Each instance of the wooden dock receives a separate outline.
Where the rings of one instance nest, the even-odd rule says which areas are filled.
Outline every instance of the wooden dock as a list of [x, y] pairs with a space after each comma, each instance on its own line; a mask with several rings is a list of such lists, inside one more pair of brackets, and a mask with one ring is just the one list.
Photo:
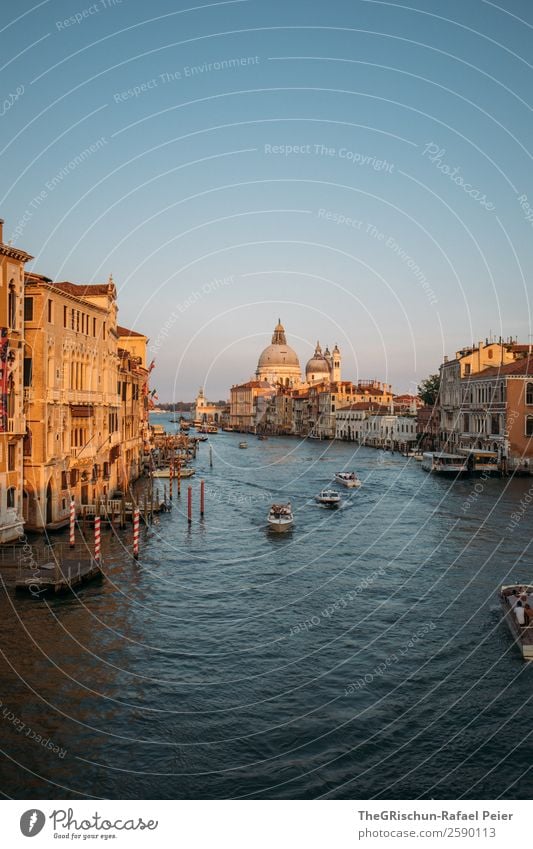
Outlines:
[[28, 592], [33, 595], [40, 595], [45, 592], [59, 593], [68, 591], [79, 585], [103, 576], [101, 563], [94, 560], [86, 545], [79, 545], [72, 549], [67, 544], [59, 543], [41, 548], [34, 547], [30, 557], [26, 554], [20, 556], [17, 566], [16, 590]]

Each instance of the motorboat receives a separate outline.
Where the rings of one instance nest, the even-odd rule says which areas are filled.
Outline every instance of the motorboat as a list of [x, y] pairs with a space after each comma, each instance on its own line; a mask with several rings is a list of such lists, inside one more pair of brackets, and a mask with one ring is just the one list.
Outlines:
[[248, 448], [248, 444], [246, 441], [243, 441], [239, 442], [239, 448], [242, 449], [246, 449]]
[[533, 660], [533, 623], [529, 624], [527, 615], [523, 616], [525, 624], [521, 624], [516, 612], [517, 603], [520, 602], [520, 606], [524, 608], [527, 603], [533, 610], [533, 586], [528, 584], [511, 584], [500, 587], [500, 599], [505, 619], [513, 637], [522, 654], [523, 659], [528, 661]]
[[270, 509], [267, 520], [269, 528], [276, 532], [285, 532], [292, 528], [294, 523], [294, 517], [290, 501], [285, 504], [273, 504]]
[[340, 484], [348, 488], [356, 488], [361, 486], [361, 481], [354, 472], [336, 472], [335, 475], [335, 480]]
[[323, 489], [320, 493], [315, 496], [315, 499], [318, 503], [328, 507], [336, 507], [340, 505], [341, 499], [340, 493], [335, 490], [331, 489]]

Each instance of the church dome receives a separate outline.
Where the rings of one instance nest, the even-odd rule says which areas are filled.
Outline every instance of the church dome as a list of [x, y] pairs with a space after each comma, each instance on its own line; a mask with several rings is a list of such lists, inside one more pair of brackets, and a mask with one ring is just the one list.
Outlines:
[[287, 343], [285, 330], [279, 319], [272, 336], [271, 344], [263, 350], [259, 358], [256, 372], [256, 376], [274, 383], [282, 382], [286, 385], [298, 384], [301, 380], [299, 359], [296, 353]]
[[313, 356], [308, 362], [306, 366], [306, 378], [308, 382], [316, 382], [329, 377], [330, 373], [330, 367], [327, 360], [323, 354], [320, 344], [318, 342]]

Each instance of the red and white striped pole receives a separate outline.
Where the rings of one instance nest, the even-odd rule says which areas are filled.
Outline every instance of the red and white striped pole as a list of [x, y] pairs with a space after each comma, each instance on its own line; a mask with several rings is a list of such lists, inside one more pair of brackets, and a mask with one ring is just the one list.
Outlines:
[[94, 525], [94, 558], [99, 564], [101, 557], [101, 520], [100, 516], [95, 516]]
[[200, 485], [200, 514], [202, 518], [204, 517], [205, 501], [205, 480], [202, 479]]
[[192, 486], [188, 486], [188, 524], [190, 525], [192, 522]]
[[133, 514], [133, 555], [135, 559], [138, 559], [139, 553], [139, 539], [140, 517], [140, 511], [139, 507], [135, 507]]
[[72, 497], [70, 504], [69, 527], [69, 536], [70, 548], [75, 548], [75, 524], [76, 514], [75, 501]]
[[172, 457], [170, 461], [169, 478], [169, 500], [172, 501], [173, 499], [173, 487], [174, 465], [174, 461]]

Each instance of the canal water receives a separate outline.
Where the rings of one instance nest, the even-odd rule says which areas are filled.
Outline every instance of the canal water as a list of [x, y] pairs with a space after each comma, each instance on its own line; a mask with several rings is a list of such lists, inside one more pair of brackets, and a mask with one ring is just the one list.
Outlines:
[[[104, 531], [105, 581], [82, 587], [76, 595], [40, 600], [16, 596], [5, 571], [0, 613], [0, 695], [1, 787], [14, 798], [464, 798], [531, 798], [533, 754], [531, 749], [533, 669], [523, 662], [501, 620], [496, 591], [508, 579], [532, 580], [530, 479], [447, 482], [425, 474], [415, 460], [348, 444], [247, 436], [248, 450], [238, 449], [243, 435], [221, 432], [200, 446], [193, 486], [194, 518], [189, 530], [186, 517], [186, 482], [172, 512], [141, 534], [140, 562], [131, 558], [131, 531]], [[316, 505], [314, 496], [340, 469], [356, 470], [364, 484], [358, 491], [343, 490], [344, 504], [334, 512]], [[276, 537], [265, 529], [269, 503], [290, 498], [296, 515], [294, 531]], [[206, 480], [206, 517], [199, 520], [199, 479]]]

